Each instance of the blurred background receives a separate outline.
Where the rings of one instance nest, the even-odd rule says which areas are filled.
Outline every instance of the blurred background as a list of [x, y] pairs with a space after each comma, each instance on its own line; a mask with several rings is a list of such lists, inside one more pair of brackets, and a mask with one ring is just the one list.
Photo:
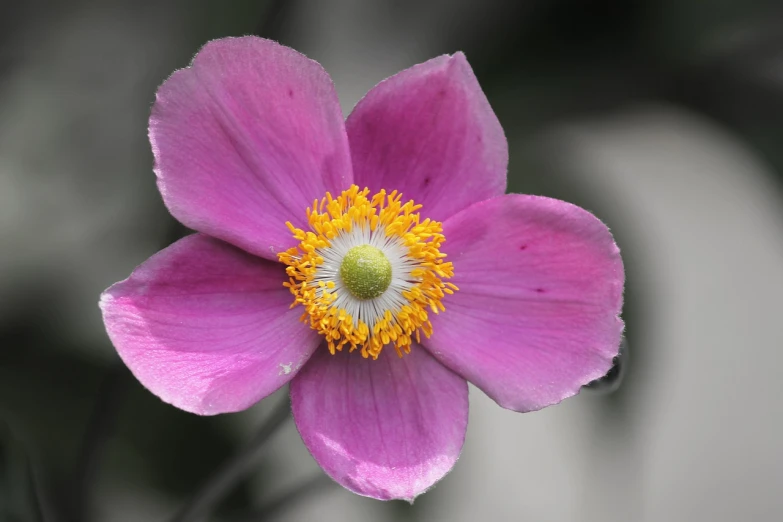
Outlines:
[[[505, 130], [510, 144], [510, 191], [564, 198], [593, 211], [612, 228], [625, 260], [628, 278], [624, 313], [631, 356], [623, 384], [614, 394], [587, 391], [557, 406], [525, 416], [503, 410], [474, 388], [465, 451], [453, 472], [414, 504], [372, 501], [311, 479], [321, 474], [290, 421], [274, 436], [255, 473], [222, 503], [212, 520], [430, 521], [783, 521], [783, 191], [783, 4], [758, 0], [474, 0], [241, 0], [105, 0], [33, 1], [3, 3], [0, 18], [0, 521], [168, 521], [213, 471], [247, 441], [285, 392], [241, 413], [202, 419], [166, 405], [142, 388], [121, 364], [104, 331], [97, 305], [98, 293], [185, 232], [167, 214], [155, 186], [146, 126], [156, 87], [210, 38], [257, 33], [289, 45], [322, 63], [334, 79], [346, 115], [365, 92], [383, 78], [442, 53], [464, 50]], [[283, 503], [302, 484], [319, 484]]]

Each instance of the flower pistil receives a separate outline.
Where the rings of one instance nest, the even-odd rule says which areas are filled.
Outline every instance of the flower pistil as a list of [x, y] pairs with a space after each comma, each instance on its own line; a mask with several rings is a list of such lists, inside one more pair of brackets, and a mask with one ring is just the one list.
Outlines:
[[286, 223], [299, 245], [277, 255], [285, 265], [289, 280], [283, 283], [295, 297], [292, 306], [301, 305], [306, 309], [301, 319], [325, 337], [329, 351], [333, 354], [348, 345], [351, 352], [359, 348], [363, 357], [377, 358], [385, 345], [392, 343], [399, 356], [409, 352], [414, 338], [419, 343], [421, 331], [428, 338], [432, 332], [432, 325], [428, 318], [428, 309], [435, 313], [446, 310], [441, 299], [458, 288], [454, 284], [442, 280], [454, 277], [453, 263], [444, 261], [446, 255], [439, 250], [445, 239], [441, 222], [420, 218], [420, 206], [411, 201], [403, 203], [401, 193], [382, 190], [368, 198], [370, 191], [353, 185], [335, 198], [329, 193], [306, 210], [310, 230], [303, 230]]

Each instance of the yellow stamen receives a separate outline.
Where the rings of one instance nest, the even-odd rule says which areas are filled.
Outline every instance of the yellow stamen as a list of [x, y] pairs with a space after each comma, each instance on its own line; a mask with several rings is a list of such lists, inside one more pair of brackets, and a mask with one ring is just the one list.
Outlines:
[[[358, 186], [354, 185], [335, 198], [329, 193], [320, 201], [315, 200], [307, 212], [310, 230], [306, 231], [286, 223], [299, 245], [277, 255], [285, 265], [289, 280], [283, 284], [294, 294], [293, 307], [300, 303], [305, 309], [301, 319], [325, 337], [329, 351], [333, 354], [348, 345], [350, 352], [360, 348], [361, 356], [377, 359], [385, 345], [392, 344], [399, 356], [409, 352], [414, 339], [419, 343], [421, 331], [428, 338], [432, 332], [432, 325], [428, 317], [428, 308], [435, 314], [445, 310], [441, 301], [444, 295], [451, 294], [458, 288], [452, 283], [441, 280], [453, 277], [453, 264], [444, 260], [445, 256], [439, 249], [445, 240], [440, 222], [420, 218], [418, 211], [421, 207], [412, 201], [402, 202], [402, 195], [396, 191], [388, 193], [383, 189], [369, 198], [369, 189], [360, 190]], [[339, 295], [334, 281], [325, 281], [317, 277], [334, 240], [342, 235], [349, 234], [356, 229], [361, 232], [379, 234], [400, 245], [405, 254], [405, 262], [412, 267], [398, 305], [381, 312], [370, 326], [362, 319], [352, 317], [345, 309], [335, 305]]]

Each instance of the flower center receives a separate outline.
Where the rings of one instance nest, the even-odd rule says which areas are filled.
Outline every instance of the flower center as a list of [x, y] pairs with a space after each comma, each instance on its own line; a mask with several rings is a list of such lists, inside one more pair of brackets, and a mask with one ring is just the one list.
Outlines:
[[392, 275], [392, 265], [380, 249], [368, 244], [352, 247], [343, 258], [340, 268], [340, 275], [345, 286], [355, 298], [366, 300], [378, 297], [384, 293], [391, 283]]
[[457, 289], [454, 284], [442, 281], [453, 276], [453, 266], [439, 250], [445, 240], [440, 222], [421, 218], [418, 210], [422, 207], [412, 201], [402, 202], [402, 195], [395, 191], [388, 193], [383, 189], [369, 198], [369, 189], [361, 190], [355, 184], [335, 198], [330, 194], [307, 209], [309, 230], [296, 229], [290, 222], [286, 223], [299, 245], [277, 255], [286, 266], [287, 280], [284, 284], [294, 296], [294, 306], [301, 305], [305, 309], [301, 319], [324, 336], [329, 351], [333, 354], [347, 345], [352, 352], [358, 348], [364, 357], [377, 358], [385, 345], [392, 344], [398, 354], [409, 353], [414, 339], [419, 343], [421, 332], [428, 338], [433, 331], [428, 312], [438, 313], [446, 309], [440, 300]]

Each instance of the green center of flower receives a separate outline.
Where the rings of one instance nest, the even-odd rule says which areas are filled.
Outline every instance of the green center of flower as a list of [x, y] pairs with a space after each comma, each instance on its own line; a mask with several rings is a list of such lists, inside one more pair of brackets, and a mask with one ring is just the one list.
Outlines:
[[373, 246], [364, 244], [351, 248], [343, 258], [340, 268], [340, 275], [344, 284], [354, 297], [365, 300], [375, 298], [383, 294], [390, 285], [392, 277], [392, 265], [381, 250]]

